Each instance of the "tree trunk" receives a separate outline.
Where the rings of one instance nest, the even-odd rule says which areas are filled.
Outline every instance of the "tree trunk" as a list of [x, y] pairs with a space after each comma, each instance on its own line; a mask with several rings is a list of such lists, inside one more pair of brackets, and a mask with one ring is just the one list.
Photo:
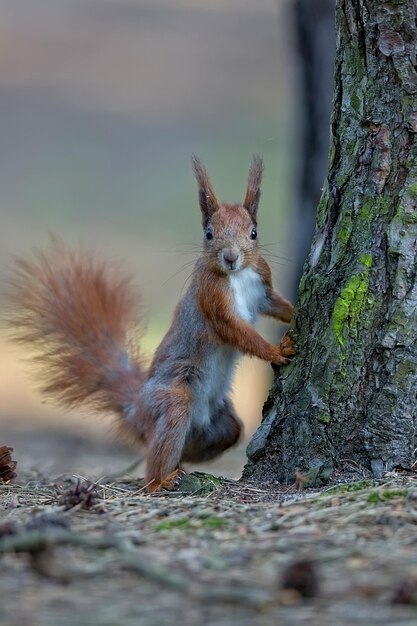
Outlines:
[[292, 477], [297, 467], [312, 480], [327, 478], [334, 469], [343, 469], [349, 461], [361, 469], [369, 468], [376, 478], [395, 467], [412, 468], [415, 456], [417, 397], [417, 118], [416, 29], [417, 7], [415, 0], [338, 0], [336, 14], [337, 43], [331, 144], [327, 177], [317, 213], [316, 233], [300, 285], [292, 328], [298, 347], [298, 354], [291, 365], [279, 371], [264, 410], [264, 419], [248, 448], [249, 461], [244, 472], [245, 477], [283, 481]]

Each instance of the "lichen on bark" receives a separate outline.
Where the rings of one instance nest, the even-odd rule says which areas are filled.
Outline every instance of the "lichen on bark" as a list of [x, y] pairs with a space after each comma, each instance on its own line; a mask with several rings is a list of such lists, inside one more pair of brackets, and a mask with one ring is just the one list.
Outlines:
[[318, 209], [316, 231], [300, 284], [291, 331], [297, 340], [298, 354], [291, 365], [278, 371], [264, 410], [264, 419], [248, 448], [248, 462], [243, 476], [291, 481], [296, 467], [321, 479], [348, 460], [360, 467], [371, 469], [376, 477], [396, 466], [411, 468], [415, 460], [417, 408], [417, 80], [416, 66], [417, 28], [417, 6], [414, 0], [337, 0], [337, 45], [329, 169]]

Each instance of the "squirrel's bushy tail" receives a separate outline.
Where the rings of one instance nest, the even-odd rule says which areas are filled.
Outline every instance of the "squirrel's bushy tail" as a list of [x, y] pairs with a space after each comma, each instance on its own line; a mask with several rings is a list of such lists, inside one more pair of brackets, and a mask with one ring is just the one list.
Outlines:
[[[14, 276], [11, 281], [11, 294], [13, 309], [9, 320], [16, 340], [34, 349], [34, 357], [40, 365], [43, 392], [56, 400], [65, 407], [84, 406], [99, 411], [113, 411], [126, 418], [125, 423], [137, 418], [139, 392], [144, 380], [145, 372], [139, 358], [139, 350], [133, 342], [132, 333], [138, 330], [138, 298], [129, 277], [109, 265], [97, 262], [90, 254], [84, 252], [70, 253], [60, 244], [55, 242], [49, 254], [38, 253], [32, 262], [17, 257]], [[132, 422], [130, 430], [136, 430]]]

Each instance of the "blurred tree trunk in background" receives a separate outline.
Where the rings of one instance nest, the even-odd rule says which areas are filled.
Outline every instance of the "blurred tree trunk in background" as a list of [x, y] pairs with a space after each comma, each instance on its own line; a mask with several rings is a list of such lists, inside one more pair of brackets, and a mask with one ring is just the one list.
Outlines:
[[297, 208], [295, 230], [298, 239], [294, 289], [294, 297], [302, 274], [302, 269], [309, 250], [314, 232], [316, 209], [326, 174], [330, 139], [330, 119], [332, 104], [334, 60], [335, 56], [335, 0], [296, 0], [294, 7], [294, 20], [296, 28], [297, 49], [299, 54], [299, 78], [298, 99], [300, 103], [300, 115], [301, 135], [299, 141], [297, 160], [299, 167], [297, 178], [296, 198]]
[[371, 469], [375, 478], [394, 467], [412, 468], [415, 459], [417, 402], [417, 77], [416, 69], [417, 9], [416, 0], [337, 0], [336, 19], [337, 42], [330, 154], [327, 177], [318, 209], [316, 231], [300, 285], [292, 328], [300, 352], [291, 365], [279, 371], [264, 410], [264, 420], [248, 448], [249, 460], [243, 476], [265, 480], [291, 480], [297, 467], [311, 479], [325, 479], [335, 469]]

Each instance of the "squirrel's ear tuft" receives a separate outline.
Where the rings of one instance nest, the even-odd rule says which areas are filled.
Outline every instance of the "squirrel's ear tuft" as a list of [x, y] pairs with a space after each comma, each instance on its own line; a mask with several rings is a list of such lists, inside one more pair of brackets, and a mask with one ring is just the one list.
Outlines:
[[219, 204], [217, 200], [205, 167], [196, 155], [192, 155], [192, 166], [198, 184], [199, 200], [200, 207], [203, 215], [203, 223], [207, 224], [214, 212], [219, 208]]
[[261, 193], [261, 185], [264, 166], [262, 158], [257, 155], [253, 155], [251, 165], [249, 170], [247, 190], [243, 205], [248, 211], [255, 222]]

